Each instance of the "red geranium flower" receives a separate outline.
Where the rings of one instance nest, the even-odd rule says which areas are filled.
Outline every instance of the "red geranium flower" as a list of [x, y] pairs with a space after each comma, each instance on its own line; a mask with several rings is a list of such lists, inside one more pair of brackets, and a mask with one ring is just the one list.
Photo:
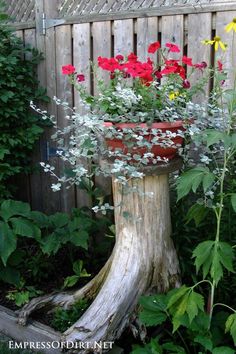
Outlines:
[[124, 60], [124, 56], [120, 54], [116, 55], [115, 59], [119, 61], [123, 61]]
[[85, 76], [82, 74], [78, 74], [77, 76], [77, 80], [78, 82], [82, 82], [85, 81]]
[[182, 63], [188, 65], [189, 66], [193, 66], [192, 59], [192, 58], [185, 56], [183, 56], [182, 59]]
[[183, 88], [186, 88], [187, 89], [191, 87], [191, 85], [189, 81], [185, 79], [184, 81], [183, 79]]
[[165, 64], [169, 66], [170, 65], [178, 65], [179, 60], [171, 59], [167, 59], [169, 60], [165, 60]]
[[156, 52], [161, 46], [159, 42], [159, 41], [155, 42], [154, 42], [149, 45], [148, 49], [148, 53], [152, 53], [152, 54]]
[[192, 65], [196, 68], [201, 70], [201, 71], [207, 67], [207, 63], [205, 61], [201, 61], [203, 62]]
[[121, 67], [118, 61], [114, 58], [108, 58], [100, 57], [99, 55], [98, 60], [98, 66], [105, 70], [113, 72], [116, 70], [120, 70], [121, 68]]
[[65, 75], [70, 75], [74, 74], [76, 69], [75, 68], [73, 65], [69, 64], [68, 65], [62, 66], [62, 74]]
[[180, 51], [179, 47], [176, 45], [172, 43], [166, 43], [165, 46], [170, 49], [168, 50], [171, 52], [175, 52], [179, 53]]
[[133, 62], [137, 62], [137, 57], [134, 53], [130, 53], [128, 56], [128, 61]]

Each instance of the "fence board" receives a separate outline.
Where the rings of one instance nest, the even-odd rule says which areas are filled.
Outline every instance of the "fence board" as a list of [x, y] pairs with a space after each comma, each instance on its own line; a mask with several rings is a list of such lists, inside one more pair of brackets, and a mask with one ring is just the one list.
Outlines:
[[[164, 47], [166, 43], [170, 42], [174, 43], [179, 46], [183, 53], [184, 41], [184, 19], [183, 15], [177, 15], [175, 16], [164, 16], [162, 17], [161, 28], [161, 37], [162, 47]], [[171, 57], [174, 59], [179, 57], [179, 53], [171, 53]]]
[[[205, 14], [190, 14], [188, 17], [188, 47], [187, 52], [188, 56], [193, 59], [193, 63], [199, 63], [203, 61], [207, 63], [211, 63], [211, 50], [210, 46], [208, 46], [201, 44], [201, 41], [205, 39], [210, 39], [212, 30], [211, 26], [212, 22], [212, 15], [207, 13]], [[198, 80], [201, 73], [198, 69], [191, 76], [191, 85]], [[204, 98], [203, 94], [199, 94], [196, 98], [196, 102], [200, 102]], [[209, 94], [209, 83], [207, 87], [207, 91]]]
[[[111, 25], [110, 21], [105, 21], [107, 22], [98, 22], [94, 23], [92, 27], [93, 45], [93, 57], [96, 62], [98, 56], [109, 57], [111, 56]], [[98, 72], [98, 76], [105, 81], [109, 81], [109, 74], [99, 69]], [[94, 94], [98, 94], [98, 88], [96, 84], [96, 82], [95, 81], [93, 85], [93, 90]]]
[[[57, 87], [57, 97], [64, 101], [68, 102], [69, 106], [72, 107], [72, 87], [68, 82], [67, 77], [63, 76], [61, 72], [61, 66], [72, 63], [72, 51], [71, 30], [71, 26], [61, 26], [56, 28], [56, 65]], [[71, 212], [71, 210], [75, 205], [75, 190], [72, 186], [69, 190], [63, 185], [62, 189], [61, 198], [61, 207], [63, 211]], [[57, 115], [57, 123], [59, 128], [66, 127], [68, 123], [65, 117], [66, 113], [62, 107], [58, 106]], [[59, 168], [62, 175], [65, 168], [65, 164], [59, 161]]]
[[[228, 45], [227, 49], [224, 54], [223, 57], [224, 68], [228, 70], [228, 78], [225, 83], [225, 86], [228, 86], [232, 88], [235, 87], [234, 77], [235, 75], [236, 52], [236, 40], [235, 35], [232, 31], [228, 33], [225, 30], [225, 26], [233, 20], [236, 16], [236, 11], [229, 11], [227, 12], [221, 12], [216, 14], [216, 35], [220, 36], [222, 41], [227, 43]], [[220, 59], [222, 56], [222, 52], [219, 48], [219, 50], [216, 57]]]
[[[88, 92], [91, 92], [91, 71], [90, 67], [91, 51], [91, 37], [90, 24], [79, 24], [73, 26], [73, 62], [76, 68], [78, 73], [81, 73], [85, 75], [85, 80], [82, 84]], [[86, 192], [77, 188], [76, 191], [76, 196], [77, 206], [91, 206], [91, 201], [89, 197]], [[77, 90], [74, 93], [74, 105], [77, 109], [78, 112], [83, 113], [84, 111], [83, 107], [81, 107], [80, 102], [80, 96]]]
[[[150, 56], [147, 52], [148, 48], [148, 45], [158, 40], [158, 18], [156, 17], [151, 17], [149, 18], [141, 18], [137, 19], [137, 54], [139, 58], [143, 61], [147, 60], [147, 57]], [[154, 57], [157, 61], [157, 57], [156, 55], [152, 55], [152, 60]]]
[[132, 18], [127, 20], [120, 20], [114, 21], [114, 53], [115, 55], [119, 54], [126, 55], [133, 51], [134, 49], [134, 31], [133, 22]]

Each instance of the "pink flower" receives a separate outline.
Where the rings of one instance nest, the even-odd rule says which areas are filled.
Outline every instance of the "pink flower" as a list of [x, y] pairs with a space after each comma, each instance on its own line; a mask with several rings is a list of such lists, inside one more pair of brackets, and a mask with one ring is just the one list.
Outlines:
[[152, 54], [156, 52], [161, 46], [159, 42], [159, 41], [155, 42], [154, 42], [149, 45], [148, 49], [148, 53], [152, 53]]
[[62, 74], [65, 75], [70, 75], [74, 74], [76, 69], [75, 68], [73, 65], [69, 64], [68, 65], [62, 66]]
[[170, 49], [168, 50], [171, 52], [175, 52], [179, 53], [180, 51], [179, 47], [176, 45], [172, 43], [166, 43], [165, 46]]
[[78, 82], [82, 82], [85, 81], [85, 76], [82, 74], [78, 74], [77, 76], [77, 80]]

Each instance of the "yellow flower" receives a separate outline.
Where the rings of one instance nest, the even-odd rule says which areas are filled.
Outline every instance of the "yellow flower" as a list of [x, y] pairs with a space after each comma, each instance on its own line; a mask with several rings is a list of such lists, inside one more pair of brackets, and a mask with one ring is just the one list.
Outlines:
[[233, 19], [230, 23], [226, 25], [225, 30], [227, 32], [231, 32], [229, 31], [234, 30], [236, 33], [236, 18], [233, 18]]
[[213, 45], [214, 43], [214, 48], [216, 52], [219, 48], [220, 45], [220, 48], [224, 51], [226, 50], [227, 44], [222, 42], [221, 39], [221, 37], [217, 36], [216, 36], [212, 39], [214, 40], [203, 40], [202, 43], [206, 45], [211, 44], [209, 45]]
[[170, 100], [174, 100], [176, 97], [180, 95], [180, 94], [177, 90], [176, 92], [172, 92], [169, 94], [169, 98]]

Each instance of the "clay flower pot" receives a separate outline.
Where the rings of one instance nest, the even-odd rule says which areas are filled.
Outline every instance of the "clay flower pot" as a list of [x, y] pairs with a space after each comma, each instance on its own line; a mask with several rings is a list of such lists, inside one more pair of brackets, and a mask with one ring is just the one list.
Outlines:
[[[132, 157], [135, 154], [142, 156], [146, 153], [149, 152], [153, 154], [155, 158], [160, 157], [162, 160], [165, 159], [171, 160], [177, 155], [178, 151], [178, 147], [182, 146], [184, 141], [182, 132], [183, 133], [185, 130], [182, 119], [174, 122], [156, 122], [149, 126], [145, 123], [119, 123], [105, 122], [104, 124], [106, 128], [115, 128], [118, 136], [120, 132], [123, 132], [124, 139], [115, 136], [111, 138], [107, 136], [105, 139], [108, 149], [112, 151], [119, 151], [126, 155], [129, 151]], [[143, 146], [138, 146], [138, 139], [130, 138], [126, 139], [125, 137], [127, 129], [131, 130], [133, 129], [135, 133], [143, 137], [144, 145], [146, 141], [152, 144], [150, 148]], [[142, 130], [149, 132], [149, 134], [142, 134]], [[156, 143], [151, 140], [156, 137]], [[158, 133], [153, 134], [154, 129]]]

